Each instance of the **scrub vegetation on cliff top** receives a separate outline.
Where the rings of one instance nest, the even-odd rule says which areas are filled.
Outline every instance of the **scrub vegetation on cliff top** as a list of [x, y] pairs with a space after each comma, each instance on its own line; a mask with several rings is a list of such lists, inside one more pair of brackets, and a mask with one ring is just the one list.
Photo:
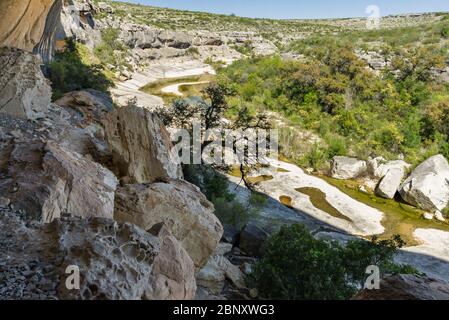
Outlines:
[[[429, 156], [440, 153], [449, 158], [449, 149], [447, 123], [449, 111], [449, 92], [447, 83], [436, 82], [434, 71], [443, 68], [449, 59], [447, 41], [425, 45], [409, 42], [406, 46], [396, 45], [389, 31], [375, 31], [388, 39], [379, 50], [389, 65], [376, 73], [356, 52], [361, 48], [355, 46], [359, 39], [371, 36], [371, 32], [361, 33], [350, 41], [343, 36], [312, 38], [293, 44], [291, 48], [300, 54], [302, 58], [295, 60], [285, 60], [278, 56], [253, 58], [236, 62], [228, 68], [222, 70], [217, 78], [219, 82], [237, 92], [237, 96], [229, 101], [235, 113], [242, 108], [246, 108], [252, 112], [269, 111], [281, 114], [285, 120], [280, 133], [284, 153], [300, 165], [319, 169], [332, 157], [338, 155], [348, 155], [365, 158], [372, 154], [381, 155], [387, 158], [395, 158], [402, 153], [408, 161], [415, 164]], [[304, 139], [290, 139], [295, 132], [292, 128], [299, 128], [312, 133], [320, 139], [320, 143], [310, 143], [309, 148], [304, 149]], [[444, 25], [444, 21], [429, 31], [437, 35]], [[403, 38], [401, 34], [395, 38]]]

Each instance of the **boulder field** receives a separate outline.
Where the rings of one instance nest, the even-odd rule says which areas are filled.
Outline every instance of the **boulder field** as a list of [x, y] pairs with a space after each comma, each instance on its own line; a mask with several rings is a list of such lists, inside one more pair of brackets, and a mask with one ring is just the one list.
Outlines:
[[370, 179], [374, 180], [375, 192], [378, 196], [391, 199], [398, 193], [405, 202], [436, 215], [438, 217], [442, 217], [441, 212], [449, 206], [449, 164], [447, 159], [441, 155], [436, 155], [429, 158], [413, 169], [409, 175], [406, 174], [410, 170], [411, 166], [402, 160], [388, 161], [382, 158], [370, 158], [368, 162], [348, 157], [335, 157], [331, 163], [331, 170], [330, 174], [333, 178], [345, 180], [358, 178], [362, 176], [366, 176]]
[[[131, 105], [118, 110], [113, 108], [111, 98], [93, 90], [70, 92], [54, 103], [50, 103], [51, 92], [40, 69], [42, 61], [36, 56], [21, 49], [2, 47], [0, 61], [5, 61], [16, 79], [31, 79], [20, 83], [20, 90], [4, 90], [1, 98], [11, 102], [8, 108], [0, 110], [0, 234], [1, 251], [0, 260], [0, 299], [194, 299], [196, 291], [195, 274], [209, 259], [222, 237], [223, 229], [215, 215], [213, 206], [196, 187], [182, 180], [181, 168], [170, 160], [171, 143], [167, 132], [159, 119], [147, 110]], [[71, 291], [65, 288], [66, 267], [76, 266], [82, 275], [79, 290]], [[40, 98], [35, 100], [40, 106], [27, 104], [37, 91]]]
[[[172, 161], [170, 138], [164, 125], [145, 105], [155, 105], [163, 101], [136, 91], [153, 79], [214, 72], [209, 65], [194, 59], [196, 67], [186, 66], [184, 58], [197, 50], [198, 59], [231, 62], [243, 56], [233, 47], [250, 43], [254, 54], [272, 54], [278, 50], [274, 44], [249, 32], [175, 32], [135, 24], [114, 13], [114, 8], [104, 3], [95, 4], [91, 1], [31, 0], [3, 0], [0, 12], [0, 154], [0, 299], [208, 299], [223, 298], [222, 291], [230, 284], [239, 290], [245, 290], [245, 274], [249, 274], [256, 259], [247, 255], [260, 256], [260, 245], [270, 234], [258, 225], [248, 224], [241, 233], [230, 230], [223, 239], [231, 243], [221, 243], [223, 227], [214, 214], [214, 208], [198, 188], [183, 180], [181, 167]], [[299, 169], [289, 166], [287, 171], [278, 172], [271, 181], [261, 183], [260, 190], [274, 197], [262, 215], [271, 223], [277, 219], [289, 223], [302, 223], [315, 226], [315, 236], [346, 239], [344, 235], [322, 227], [314, 220], [324, 216], [312, 203], [309, 196], [293, 188], [327, 189], [328, 203], [346, 214], [348, 218], [325, 216], [323, 223], [364, 236], [382, 232], [382, 213], [359, 203]], [[115, 90], [120, 101], [118, 109], [108, 94], [89, 89], [67, 93], [55, 102], [51, 102], [51, 87], [43, 73], [55, 50], [64, 46], [64, 39], [70, 38], [92, 49], [101, 42], [101, 29], [120, 28], [119, 40], [129, 46], [131, 53], [126, 62], [129, 67], [115, 75], [123, 82]], [[375, 182], [375, 194], [390, 199], [399, 194], [406, 202], [429, 211], [429, 216], [443, 219], [441, 212], [449, 203], [449, 165], [443, 156], [435, 156], [425, 161], [408, 175], [411, 166], [401, 160], [391, 161], [377, 158], [366, 161], [343, 157], [333, 159], [331, 174], [338, 179], [352, 179], [367, 175]], [[435, 279], [399, 277], [384, 280], [385, 289], [376, 298], [447, 298], [447, 286]], [[437, 235], [446, 242], [447, 236], [428, 229], [415, 231], [425, 242], [416, 252], [428, 252], [426, 241]], [[80, 289], [70, 291], [66, 284], [68, 273], [74, 266], [81, 274]], [[288, 197], [291, 205], [287, 208], [275, 200]], [[295, 207], [307, 208], [309, 217], [299, 214]], [[371, 299], [370, 292], [362, 292], [357, 298]], [[95, 12], [103, 13], [104, 19], [94, 20]], [[137, 104], [128, 103], [130, 96], [139, 98]], [[257, 292], [248, 291], [246, 297], [257, 298]], [[384, 62], [374, 61], [370, 65], [375, 69]], [[74, 7], [80, 15], [78, 20], [71, 14]], [[448, 256], [444, 248], [440, 256]]]

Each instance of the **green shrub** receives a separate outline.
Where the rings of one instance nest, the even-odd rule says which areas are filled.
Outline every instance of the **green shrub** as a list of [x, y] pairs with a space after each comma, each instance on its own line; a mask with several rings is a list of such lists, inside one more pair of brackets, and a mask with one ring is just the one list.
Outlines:
[[328, 158], [332, 158], [335, 156], [345, 156], [347, 153], [347, 148], [345, 140], [343, 137], [336, 136], [332, 135], [332, 136], [327, 137], [326, 141], [328, 145], [327, 152], [327, 154]]
[[441, 36], [445, 38], [449, 38], [449, 25], [444, 25], [441, 30]]
[[197, 165], [183, 165], [183, 171], [185, 180], [199, 187], [206, 196], [209, 201], [218, 198], [222, 198], [230, 202], [234, 200], [235, 195], [230, 192], [228, 186], [229, 183], [226, 177], [212, 168], [207, 166]]
[[103, 65], [112, 65], [119, 68], [125, 65], [124, 58], [121, 53], [126, 51], [125, 46], [118, 40], [119, 36], [119, 30], [112, 28], [108, 28], [102, 31], [102, 41], [99, 45], [94, 48], [94, 53]]
[[314, 168], [316, 170], [320, 169], [323, 164], [329, 159], [328, 155], [324, 149], [319, 145], [318, 144], [314, 144], [309, 152], [302, 157], [302, 161], [301, 161], [303, 165]]
[[53, 91], [53, 100], [57, 99], [67, 92], [91, 88], [101, 91], [107, 92], [109, 88], [113, 86], [113, 82], [105, 76], [102, 66], [97, 64], [89, 64], [86, 57], [85, 57], [87, 49], [82, 45], [69, 40], [67, 42], [67, 46], [64, 52], [56, 53], [54, 60], [49, 64], [49, 79], [51, 80]]
[[442, 213], [444, 217], [449, 218], [449, 205], [444, 209], [443, 208]]
[[215, 208], [215, 214], [223, 224], [231, 225], [239, 229], [243, 229], [250, 219], [254, 218], [258, 214], [258, 210], [267, 201], [263, 194], [252, 193], [247, 204], [245, 204], [236, 199], [234, 194], [229, 191], [229, 182], [225, 176], [210, 167], [199, 165], [187, 165], [183, 167], [184, 178], [188, 181], [200, 187], [201, 191], [206, 195], [207, 199], [213, 203]]
[[264, 194], [256, 192], [252, 192], [249, 200], [249, 204], [254, 207], [259, 208], [264, 207], [267, 203], [267, 196]]
[[191, 47], [187, 49], [186, 52], [188, 54], [192, 56], [196, 56], [199, 55], [199, 49], [196, 47]]
[[405, 243], [397, 236], [390, 240], [380, 241], [374, 238], [371, 242], [360, 240], [349, 242], [345, 248], [334, 242], [330, 242], [315, 239], [304, 226], [300, 225], [283, 226], [280, 231], [269, 238], [263, 247], [262, 258], [256, 265], [253, 272], [249, 277], [249, 283], [256, 287], [263, 298], [296, 300], [309, 299], [327, 300], [332, 299], [348, 299], [363, 285], [367, 275], [365, 273], [367, 267], [371, 265], [377, 265], [383, 274], [403, 272], [410, 273], [418, 273], [410, 266], [397, 265], [392, 262], [393, 256], [400, 247]]

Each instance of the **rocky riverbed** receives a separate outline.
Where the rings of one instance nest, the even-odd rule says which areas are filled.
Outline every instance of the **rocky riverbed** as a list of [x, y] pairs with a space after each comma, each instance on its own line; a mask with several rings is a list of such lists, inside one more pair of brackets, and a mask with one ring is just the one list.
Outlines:
[[[374, 235], [391, 234], [387, 228], [392, 228], [386, 222], [386, 214], [369, 203], [358, 201], [332, 184], [319, 177], [307, 173], [296, 165], [278, 160], [269, 159], [270, 167], [251, 174], [255, 177], [269, 176], [269, 179], [262, 179], [257, 185], [257, 190], [267, 195], [270, 199], [266, 207], [262, 209], [259, 218], [254, 223], [269, 233], [275, 230], [277, 226], [287, 223], [300, 223], [308, 225], [319, 237], [330, 238], [343, 242], [356, 236], [366, 238]], [[135, 73], [130, 80], [120, 83], [114, 91], [115, 100], [120, 104], [134, 96], [137, 101], [148, 108], [156, 107], [163, 104], [161, 98], [144, 93], [139, 89], [144, 86], [163, 79], [168, 79], [205, 74], [216, 74], [212, 67], [197, 60], [185, 58], [156, 61], [149, 68], [142, 72]], [[416, 229], [411, 226], [412, 229], [402, 229], [403, 235], [413, 237], [413, 245], [403, 249], [397, 258], [398, 262], [411, 264], [423, 272], [437, 278], [449, 281], [449, 252], [447, 252], [447, 240], [449, 236], [449, 230], [426, 228]], [[229, 175], [231, 189], [242, 199], [248, 198], [249, 192], [241, 183], [240, 178]], [[324, 208], [310, 193], [316, 194], [319, 192], [330, 207]], [[181, 81], [166, 87], [165, 91], [176, 94], [178, 87], [185, 83]], [[394, 230], [401, 234], [401, 227]], [[287, 199], [288, 205], [282, 203]]]
[[[65, 1], [42, 0], [42, 7], [16, 5], [16, 0], [4, 0], [8, 3], [0, 12], [1, 38], [0, 63], [3, 69], [0, 114], [0, 299], [212, 299], [228, 297], [235, 298], [257, 298], [257, 292], [246, 289], [244, 275], [250, 273], [262, 241], [283, 224], [303, 223], [316, 238], [336, 240], [342, 243], [355, 238], [368, 238], [373, 235], [388, 236], [397, 231], [413, 240], [395, 257], [398, 262], [410, 264], [434, 278], [449, 280], [449, 228], [445, 222], [393, 214], [366, 192], [346, 187], [370, 165], [359, 159], [335, 159], [332, 175], [343, 182], [312, 174], [293, 164], [271, 159], [269, 165], [251, 173], [257, 189], [268, 197], [258, 217], [252, 219], [239, 234], [239, 246], [233, 246], [235, 230], [228, 231], [215, 216], [213, 206], [197, 187], [183, 180], [182, 167], [172, 162], [171, 143], [168, 131], [152, 110], [165, 104], [163, 98], [142, 92], [142, 87], [166, 79], [181, 79], [161, 88], [162, 93], [181, 96], [180, 87], [208, 83], [204, 81], [184, 81], [184, 77], [216, 74], [211, 65], [220, 61], [227, 64], [243, 57], [237, 50], [248, 49], [255, 54], [273, 54], [279, 49], [270, 41], [252, 32], [219, 32], [212, 34], [195, 31], [176, 32], [137, 24], [128, 17], [114, 15], [115, 7], [86, 1], [73, 1], [83, 19], [74, 22]], [[119, 28], [119, 39], [130, 48], [126, 69], [114, 70], [117, 83], [112, 92], [114, 101], [105, 93], [90, 89], [68, 92], [51, 103], [52, 88], [42, 72], [60, 44], [63, 50], [66, 36], [92, 49], [101, 42], [103, 29]], [[449, 165], [440, 157], [432, 157], [417, 168], [406, 178], [407, 167], [400, 161], [376, 167], [377, 178], [382, 180], [378, 193], [391, 203], [398, 192], [410, 203], [428, 211], [426, 218], [444, 220], [442, 213], [448, 194], [432, 192], [432, 185], [445, 186], [449, 176]], [[84, 276], [79, 291], [68, 291], [64, 284], [65, 267], [77, 265]], [[239, 177], [229, 175], [229, 188], [240, 199], [248, 200], [251, 192], [242, 185]], [[104, 17], [95, 22], [94, 15]]]

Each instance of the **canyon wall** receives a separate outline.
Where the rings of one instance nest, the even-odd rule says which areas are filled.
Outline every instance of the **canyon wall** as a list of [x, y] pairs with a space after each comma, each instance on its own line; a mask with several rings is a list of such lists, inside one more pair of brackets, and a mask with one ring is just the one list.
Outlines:
[[[39, 48], [42, 41], [47, 41], [48, 35], [43, 35], [46, 29], [47, 21], [55, 20], [55, 15], [59, 17], [59, 11], [62, 5], [61, 0], [2, 0], [2, 4], [0, 8], [0, 44], [3, 45], [19, 48], [27, 51], [32, 52]], [[49, 14], [53, 14], [52, 18]]]

